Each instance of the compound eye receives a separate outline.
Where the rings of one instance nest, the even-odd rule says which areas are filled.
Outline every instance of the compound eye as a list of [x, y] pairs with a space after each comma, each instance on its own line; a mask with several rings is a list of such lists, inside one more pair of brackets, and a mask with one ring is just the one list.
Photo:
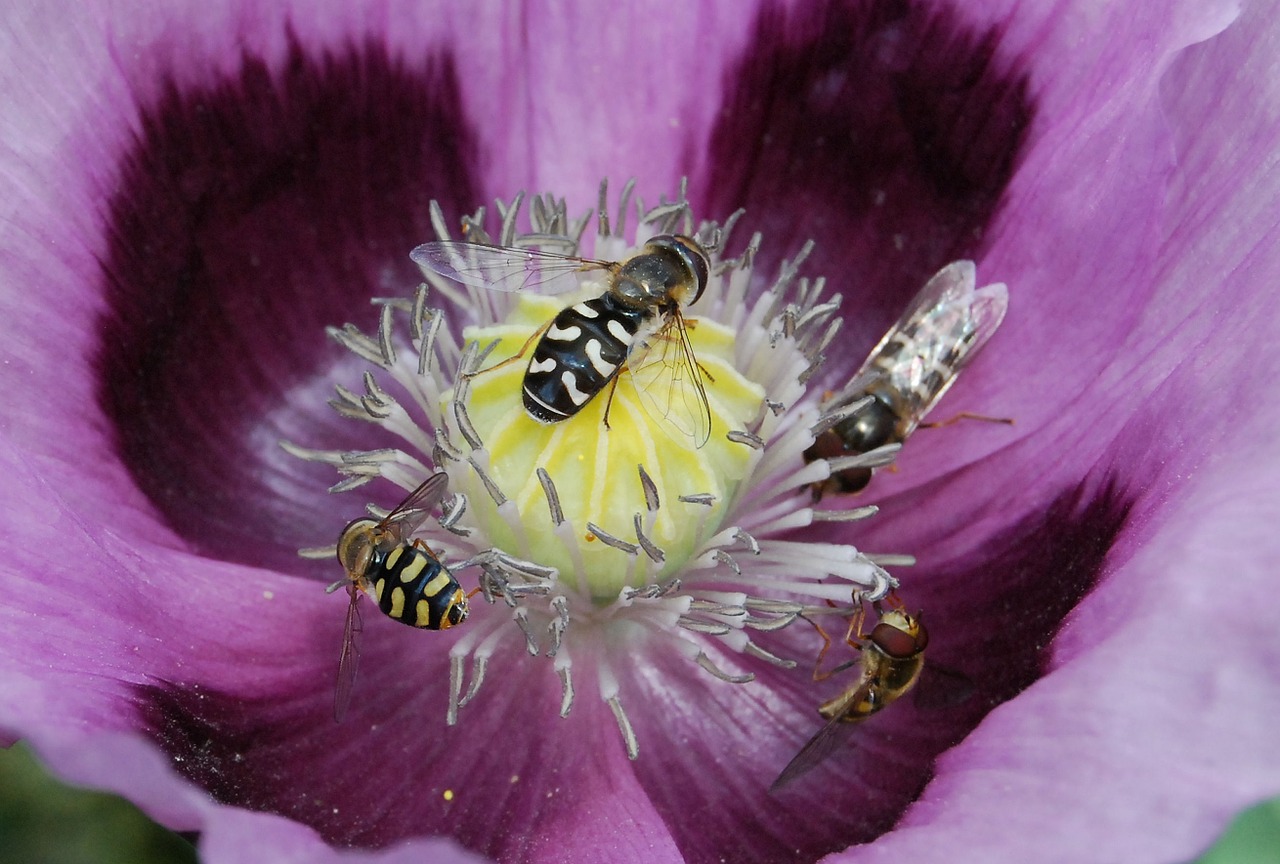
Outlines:
[[373, 556], [375, 544], [373, 531], [377, 523], [368, 519], [359, 519], [348, 524], [340, 536], [337, 546], [337, 558], [341, 566], [350, 574], [362, 575], [367, 571]]
[[689, 305], [697, 302], [704, 292], [709, 279], [710, 267], [706, 253], [696, 241], [686, 235], [659, 235], [650, 239], [646, 245], [666, 249], [678, 257], [695, 284], [695, 288], [692, 298], [688, 301]]
[[908, 632], [886, 623], [878, 623], [870, 635], [870, 641], [885, 654], [891, 658], [899, 660], [909, 659], [923, 651], [924, 646], [916, 636]]

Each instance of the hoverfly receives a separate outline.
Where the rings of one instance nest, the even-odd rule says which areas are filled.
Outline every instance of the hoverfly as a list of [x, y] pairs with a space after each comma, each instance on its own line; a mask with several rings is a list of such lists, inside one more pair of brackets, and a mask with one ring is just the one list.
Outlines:
[[448, 475], [439, 471], [423, 482], [382, 520], [366, 517], [352, 521], [343, 529], [337, 544], [337, 557], [347, 576], [329, 588], [331, 592], [346, 584], [349, 596], [334, 706], [335, 721], [341, 722], [348, 708], [359, 662], [358, 634], [363, 630], [358, 604], [362, 592], [369, 595], [387, 616], [406, 625], [438, 631], [463, 623], [469, 613], [467, 596], [456, 579], [421, 540], [409, 541], [409, 535], [429, 517], [429, 512], [443, 497], [448, 487]]
[[710, 437], [711, 415], [702, 375], [688, 338], [683, 308], [698, 301], [707, 286], [710, 270], [707, 253], [697, 241], [685, 235], [661, 235], [651, 238], [637, 254], [618, 262], [586, 259], [530, 249], [447, 241], [430, 242], [414, 249], [410, 256], [426, 274], [434, 273], [463, 284], [512, 292], [537, 285], [550, 295], [574, 289], [583, 274], [602, 270], [609, 286], [600, 296], [569, 306], [535, 332], [517, 354], [498, 365], [521, 358], [537, 337], [523, 380], [523, 403], [528, 415], [543, 423], [557, 423], [573, 417], [609, 385], [615, 388], [622, 369], [630, 371], [644, 407], [652, 417], [671, 424], [701, 448]]
[[862, 637], [860, 609], [857, 617], [861, 653], [858, 678], [854, 684], [836, 697], [821, 704], [817, 712], [828, 721], [802, 748], [783, 770], [771, 786], [770, 791], [776, 791], [810, 770], [831, 755], [856, 724], [868, 719], [908, 692], [916, 684], [924, 665], [924, 652], [928, 643], [928, 633], [918, 612], [913, 615], [897, 606], [884, 611], [877, 602], [875, 608], [880, 617], [869, 636]]
[[[823, 431], [804, 455], [806, 462], [867, 453], [888, 444], [903, 444], [1001, 324], [1007, 307], [1007, 290], [1005, 284], [993, 284], [975, 290], [975, 266], [970, 260], [951, 263], [932, 277], [865, 360], [846, 391], [835, 397], [827, 412], [871, 398], [830, 429]], [[870, 483], [872, 468], [854, 467], [837, 471], [814, 487], [815, 498], [825, 493], [853, 493]]]

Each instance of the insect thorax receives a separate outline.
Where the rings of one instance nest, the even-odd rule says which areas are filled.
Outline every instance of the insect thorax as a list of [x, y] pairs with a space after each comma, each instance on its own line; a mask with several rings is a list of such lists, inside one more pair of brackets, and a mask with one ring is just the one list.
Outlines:
[[874, 393], [871, 401], [835, 426], [834, 430], [847, 453], [865, 453], [895, 440], [901, 418], [894, 408], [885, 398], [886, 394]]
[[671, 245], [651, 243], [644, 253], [636, 255], [622, 264], [617, 271], [611, 292], [621, 302], [631, 306], [658, 307], [691, 301], [699, 291], [698, 276], [684, 255]]

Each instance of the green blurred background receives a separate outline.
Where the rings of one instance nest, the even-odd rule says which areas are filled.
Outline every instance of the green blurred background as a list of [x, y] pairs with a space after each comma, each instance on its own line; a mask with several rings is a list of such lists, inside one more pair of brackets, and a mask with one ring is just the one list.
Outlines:
[[0, 748], [0, 864], [154, 864], [189, 864], [198, 860], [193, 846], [187, 840], [153, 823], [135, 807], [119, 797], [68, 787], [52, 779], [25, 746], [20, 744], [6, 750]]

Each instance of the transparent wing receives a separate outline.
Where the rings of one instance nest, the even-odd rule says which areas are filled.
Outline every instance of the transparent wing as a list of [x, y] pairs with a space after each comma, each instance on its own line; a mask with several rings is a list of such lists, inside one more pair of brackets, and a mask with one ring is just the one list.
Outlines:
[[360, 592], [355, 581], [351, 581], [348, 587], [350, 599], [347, 610], [335, 692], [334, 713], [335, 721], [341, 723], [345, 717], [350, 704], [352, 692], [358, 669], [360, 656], [358, 639], [362, 629], [362, 621], [359, 609]]
[[642, 404], [651, 417], [668, 425], [694, 441], [695, 447], [701, 448], [709, 440], [711, 429], [711, 413], [701, 371], [688, 338], [687, 325], [679, 310], [673, 310], [661, 326], [627, 361]]
[[820, 764], [831, 756], [844, 745], [857, 723], [843, 721], [838, 713], [822, 727], [801, 749], [791, 760], [771, 785], [769, 791], [773, 793], [788, 785]]
[[969, 364], [998, 328], [1007, 310], [1007, 288], [1002, 284], [993, 284], [976, 289], [976, 269], [971, 261], [958, 261], [948, 265], [928, 281], [900, 319], [885, 335], [857, 374], [886, 378], [888, 386], [909, 401], [905, 408], [921, 419], [946, 392], [960, 372]]
[[405, 541], [430, 515], [430, 510], [442, 500], [448, 489], [448, 475], [444, 472], [437, 472], [428, 478], [414, 490], [381, 521], [380, 527], [390, 535], [397, 543]]
[[556, 294], [574, 290], [585, 273], [615, 268], [615, 263], [561, 255], [534, 249], [494, 246], [452, 241], [436, 241], [417, 246], [409, 255], [425, 274], [437, 274], [462, 284], [506, 292], [521, 291], [536, 287], [544, 294]]

